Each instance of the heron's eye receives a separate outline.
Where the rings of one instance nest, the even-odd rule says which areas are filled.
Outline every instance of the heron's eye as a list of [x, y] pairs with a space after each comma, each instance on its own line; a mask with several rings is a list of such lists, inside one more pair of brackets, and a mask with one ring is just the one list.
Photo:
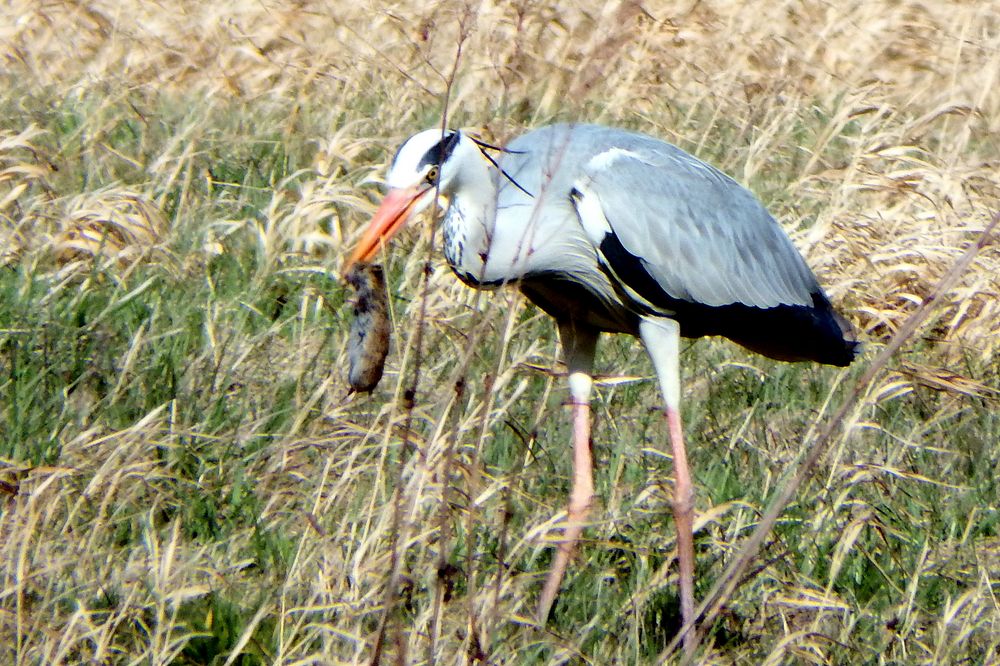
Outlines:
[[426, 176], [426, 181], [430, 184], [435, 184], [439, 175], [439, 166], [432, 166], [428, 172]]

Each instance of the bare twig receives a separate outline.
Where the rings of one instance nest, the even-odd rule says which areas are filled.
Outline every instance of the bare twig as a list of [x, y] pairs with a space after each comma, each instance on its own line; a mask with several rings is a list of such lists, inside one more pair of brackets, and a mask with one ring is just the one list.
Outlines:
[[[395, 480], [391, 553], [391, 574], [386, 593], [386, 599], [376, 639], [371, 662], [372, 666], [380, 663], [388, 621], [395, 611], [398, 600], [397, 590], [401, 568], [400, 544], [406, 541], [400, 538], [400, 530], [402, 523], [402, 492], [405, 457], [400, 455]], [[414, 363], [410, 385], [405, 392], [405, 415], [403, 427], [403, 450], [407, 450], [413, 418], [413, 412], [421, 376], [423, 339], [427, 316], [427, 304], [430, 286], [431, 263], [429, 257], [421, 274], [421, 294], [417, 320], [413, 335]], [[446, 563], [444, 543], [446, 537], [448, 476], [452, 458], [453, 444], [451, 440], [445, 455], [444, 469], [442, 473], [444, 492], [440, 522], [441, 531], [439, 537], [441, 544], [438, 561], [438, 590], [435, 596], [429, 652], [429, 662], [433, 663], [436, 650], [436, 639], [439, 633], [442, 594], [441, 575]], [[461, 59], [463, 46], [470, 33], [468, 21], [470, 14], [465, 14], [461, 21], [459, 37], [451, 70], [445, 81], [442, 108], [442, 135], [447, 130], [450, 97]], [[456, 405], [462, 394], [462, 382], [455, 381]], [[428, 251], [434, 252], [434, 224], [431, 229]], [[402, 647], [404, 643], [401, 633], [402, 629], [397, 626], [397, 644]], [[398, 655], [398, 659], [405, 661], [405, 655]]]

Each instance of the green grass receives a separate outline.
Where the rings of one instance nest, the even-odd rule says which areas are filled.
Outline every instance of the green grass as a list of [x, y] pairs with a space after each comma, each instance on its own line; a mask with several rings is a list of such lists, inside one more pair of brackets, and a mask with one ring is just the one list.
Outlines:
[[[178, 663], [214, 663], [236, 646], [261, 604], [270, 605], [298, 578], [301, 551], [339, 549], [302, 518], [318, 471], [331, 462], [324, 441], [334, 442], [335, 455], [366, 458], [361, 476], [345, 480], [360, 492], [312, 519], [323, 532], [344, 538], [372, 519], [366, 494], [389, 500], [400, 455], [411, 472], [420, 462], [390, 434], [387, 448], [348, 453], [336, 420], [381, 429], [375, 404], [391, 399], [392, 379], [372, 397], [341, 406], [332, 417], [309, 400], [316, 391], [343, 394], [340, 349], [347, 316], [343, 288], [332, 276], [310, 270], [310, 257], [268, 261], [249, 227], [227, 238], [229, 251], [175, 275], [160, 263], [137, 267], [124, 282], [100, 262], [68, 279], [43, 262], [0, 274], [5, 402], [0, 457], [23, 475], [40, 466], [70, 466], [68, 501], [107, 463], [79, 442], [96, 434], [114, 441], [152, 414], [159, 415], [109, 454], [129, 459], [128, 447], [145, 446], [138, 478], [56, 520], [60, 530], [96, 530], [89, 544], [114, 559], [178, 538], [187, 550], [212, 552], [239, 566], [238, 583], [216, 581], [181, 605], [157, 606], [155, 589], [144, 607], [113, 577], [97, 591], [81, 580], [62, 590], [64, 573], [17, 603], [34, 614], [36, 602], [72, 615], [78, 589], [94, 596], [87, 608], [98, 621], [125, 607], [146, 614], [116, 625], [114, 643], [126, 654], [159, 622], [178, 644]], [[974, 657], [996, 653], [995, 621], [972, 616], [958, 630], [938, 625], [964, 593], [984, 594], [977, 545], [997, 538], [996, 478], [1000, 421], [984, 401], [921, 390], [867, 406], [859, 417], [872, 425], [841, 442], [837, 467], [823, 469], [785, 514], [761, 558], [760, 570], [740, 591], [710, 636], [718, 650], [752, 661], [768, 657], [774, 623], [830, 637], [822, 649], [835, 662], [875, 663], [911, 640]], [[463, 376], [466, 401], [448, 418], [439, 387], [479, 315], [461, 307], [443, 327], [428, 325], [414, 424], [417, 440], [430, 436], [442, 419], [463, 422], [452, 479], [452, 504], [443, 514], [452, 534], [446, 544], [429, 540], [405, 551], [408, 583], [398, 621], [405, 626], [429, 610], [436, 581], [426, 568], [442, 547], [456, 572], [451, 593], [459, 608], [472, 580], [481, 592], [499, 577], [526, 579], [546, 568], [550, 551], [524, 547], [500, 560], [500, 552], [561, 505], [569, 489], [568, 429], [562, 389], [544, 376], [515, 370], [505, 389], [489, 395], [484, 380], [519, 354], [547, 359], [556, 349], [551, 325], [530, 309], [520, 315], [507, 358], [498, 360], [492, 338], [504, 336], [499, 324], [483, 334]], [[672, 540], [668, 495], [669, 461], [652, 451], [666, 447], [655, 387], [647, 380], [598, 391], [595, 448], [599, 512], [578, 564], [560, 597], [549, 631], [536, 640], [517, 625], [499, 625], [491, 649], [525, 663], [548, 662], [567, 649], [581, 659], [650, 660], [679, 622], [673, 579], [662, 575]], [[745, 531], [800, 451], [802, 437], [816, 422], [837, 371], [750, 359], [724, 342], [699, 342], [684, 350], [685, 375], [700, 390], [684, 407], [701, 510], [730, 505], [698, 538], [699, 593], [704, 593]], [[297, 153], [274, 152], [263, 137], [213, 164], [213, 180], [236, 184], [216, 191], [200, 210], [221, 209], [236, 201], [240, 213], [256, 218], [274, 183], [283, 182], [308, 158], [300, 144]], [[281, 651], [283, 630], [270, 614], [254, 628], [240, 663], [268, 663]], [[634, 340], [606, 341], [600, 365], [621, 375], [650, 373]], [[471, 470], [503, 489], [468, 518]], [[485, 420], [487, 440], [480, 452], [475, 445], [482, 404], [503, 404], [516, 384], [524, 390], [510, 405]], [[812, 608], [788, 590], [830, 592], [844, 610]], [[147, 139], [130, 130], [109, 133], [104, 139], [122, 152]], [[306, 445], [291, 474], [274, 474], [275, 457]], [[193, 251], [198, 231], [181, 229], [176, 254]], [[415, 310], [420, 294], [415, 289], [396, 300], [396, 308]], [[365, 619], [347, 621], [357, 632], [375, 630], [373, 607]], [[436, 522], [434, 509], [417, 515], [417, 533]], [[321, 612], [323, 626], [337, 626], [335, 605]], [[13, 656], [36, 641], [26, 637], [7, 645]], [[295, 649], [332, 649], [316, 636]], [[502, 316], [502, 307], [486, 299], [485, 316]], [[308, 307], [322, 293], [328, 307]], [[391, 280], [406, 279], [397, 265]]]
[[[368, 663], [388, 598], [399, 599], [387, 622], [385, 661], [463, 661], [517, 664], [653, 663], [679, 625], [670, 504], [672, 472], [657, 391], [641, 345], [623, 337], [601, 341], [598, 373], [639, 379], [601, 385], [594, 403], [597, 498], [591, 527], [546, 628], [533, 628], [529, 619], [553, 551], [545, 542], [570, 486], [569, 415], [563, 379], [530, 366], [554, 367], [559, 350], [551, 321], [509, 292], [477, 295], [458, 285], [437, 257], [424, 295], [425, 245], [418, 231], [405, 232], [386, 258], [395, 329], [387, 375], [373, 396], [347, 396], [344, 349], [351, 299], [336, 274], [339, 257], [370, 209], [371, 175], [394, 148], [386, 137], [437, 124], [441, 100], [416, 96], [391, 105], [389, 73], [360, 91], [347, 82], [234, 99], [108, 82], [72, 89], [12, 84], [0, 96], [1, 129], [42, 128], [30, 145], [0, 155], [0, 173], [14, 162], [44, 167], [1, 212], [0, 221], [25, 241], [0, 272], [0, 661], [14, 663]], [[704, 642], [705, 663], [995, 663], [1000, 653], [1000, 507], [1000, 419], [996, 407], [1000, 361], [987, 353], [989, 272], [980, 266], [968, 294], [953, 296], [948, 314], [968, 303], [969, 337], [937, 341], [961, 328], [944, 314], [877, 378], [816, 472], [790, 505]], [[891, 282], [913, 237], [884, 230], [843, 238], [844, 220], [925, 219], [893, 198], [932, 200], [943, 218], [959, 207], [953, 191], [930, 183], [914, 196], [899, 183], [854, 186], [895, 159], [870, 153], [881, 143], [914, 139], [937, 166], [959, 158], [986, 165], [1000, 153], [979, 119], [960, 150], [951, 141], [947, 116], [911, 137], [912, 115], [844, 116], [856, 101], [842, 94], [765, 91], [719, 108], [724, 92], [608, 107], [600, 85], [580, 97], [579, 112], [541, 103], [548, 79], [536, 78], [493, 90], [500, 132], [547, 119], [597, 119], [661, 133], [746, 181], [802, 241], [812, 230], [835, 229], [809, 242], [810, 259], [871, 337], [866, 355], [850, 370], [773, 363], [715, 339], [684, 345], [685, 419], [702, 525], [696, 537], [699, 598], [739, 550], [778, 487], [883, 343], [901, 293], [921, 295], [919, 277]], [[133, 264], [99, 256], [67, 265], [55, 256], [54, 240], [81, 197], [121, 190], [140, 193], [162, 211], [170, 226], [158, 248]], [[907, 375], [902, 361], [956, 373], [984, 388], [935, 390]], [[467, 93], [452, 115], [456, 123], [482, 123], [490, 107]], [[402, 560], [399, 588], [388, 591], [393, 552]], [[935, 235], [919, 250], [929, 257], [943, 248]], [[410, 411], [406, 405], [418, 357], [420, 372]], [[559, 69], [541, 57], [536, 68]]]

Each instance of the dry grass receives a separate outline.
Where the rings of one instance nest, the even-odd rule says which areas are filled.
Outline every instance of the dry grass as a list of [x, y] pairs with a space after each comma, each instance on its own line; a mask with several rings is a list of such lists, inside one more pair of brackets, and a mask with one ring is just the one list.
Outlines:
[[[600, 367], [612, 372], [596, 405], [599, 508], [577, 573], [548, 629], [533, 628], [530, 615], [567, 485], [564, 389], [553, 368], [557, 350], [549, 323], [512, 293], [483, 296], [458, 285], [438, 259], [425, 283], [426, 233], [409, 232], [388, 260], [396, 333], [383, 386], [370, 398], [345, 398], [346, 291], [334, 278], [341, 256], [370, 212], [381, 167], [402, 137], [440, 122], [459, 41], [463, 45], [447, 106], [450, 124], [476, 126], [500, 140], [553, 119], [591, 120], [642, 129], [697, 153], [751, 186], [782, 222], [873, 349], [889, 338], [1000, 207], [1000, 22], [989, 3], [918, 2], [585, 4], [581, 9], [433, 2], [377, 7], [342, 2], [84, 3], [14, 0], [0, 8], [0, 242], [2, 246], [0, 361], [6, 397], [0, 432], [0, 656], [15, 663], [363, 663], [372, 657], [386, 601], [398, 600], [386, 626], [384, 654], [405, 662], [630, 663], [651, 661], [671, 634], [674, 620], [668, 473], [653, 389], [645, 362], [627, 340], [605, 344]], [[988, 245], [899, 363], [875, 383], [817, 477], [788, 512], [754, 577], [739, 590], [704, 649], [706, 663], [997, 663], [1000, 629], [996, 466], [999, 462], [1000, 244]], [[699, 513], [699, 569], [709, 581], [742, 542], [781, 476], [856, 374], [790, 367], [748, 357], [724, 343], [699, 342], [685, 353]]]

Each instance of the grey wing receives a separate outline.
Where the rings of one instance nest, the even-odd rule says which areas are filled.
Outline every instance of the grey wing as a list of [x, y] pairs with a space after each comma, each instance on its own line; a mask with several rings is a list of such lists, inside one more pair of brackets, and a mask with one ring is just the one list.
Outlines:
[[662, 290], [671, 298], [713, 306], [740, 303], [765, 309], [782, 305], [812, 305], [812, 294], [820, 290], [817, 280], [781, 227], [748, 190], [717, 170], [667, 143], [649, 142], [654, 145], [610, 148], [589, 159], [575, 182], [573, 196], [581, 222], [602, 259], [617, 277], [634, 291]]

